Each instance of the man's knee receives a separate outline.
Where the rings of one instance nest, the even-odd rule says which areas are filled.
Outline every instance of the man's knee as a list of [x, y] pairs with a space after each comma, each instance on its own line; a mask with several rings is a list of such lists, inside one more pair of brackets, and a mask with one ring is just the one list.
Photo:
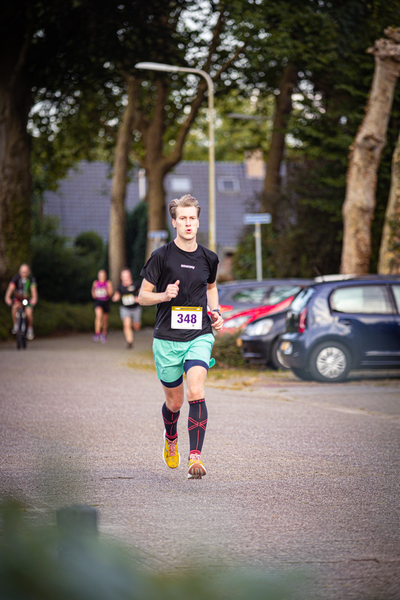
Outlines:
[[173, 412], [178, 412], [181, 408], [184, 402], [183, 383], [177, 387], [173, 388], [170, 388], [163, 386], [166, 400], [166, 404], [169, 410]]
[[187, 393], [188, 399], [192, 400], [193, 399], [200, 399], [204, 397], [204, 387], [201, 383], [197, 382], [193, 382], [189, 383], [188, 381], [187, 389]]

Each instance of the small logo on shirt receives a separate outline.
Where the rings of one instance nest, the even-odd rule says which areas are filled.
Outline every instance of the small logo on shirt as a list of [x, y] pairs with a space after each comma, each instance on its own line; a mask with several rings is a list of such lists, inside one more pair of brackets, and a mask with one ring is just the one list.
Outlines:
[[182, 268], [195, 269], [195, 266], [188, 265], [182, 264], [181, 265]]

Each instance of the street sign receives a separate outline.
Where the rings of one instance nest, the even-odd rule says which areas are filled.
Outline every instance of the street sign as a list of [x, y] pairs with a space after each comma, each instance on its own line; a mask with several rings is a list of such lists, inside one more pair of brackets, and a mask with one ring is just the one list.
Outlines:
[[149, 231], [147, 235], [148, 239], [167, 239], [168, 235], [168, 232], [165, 230], [152, 230], [154, 231]]
[[244, 215], [243, 220], [244, 224], [270, 224], [272, 220], [271, 215], [270, 213], [258, 213], [250, 214], [250, 213]]

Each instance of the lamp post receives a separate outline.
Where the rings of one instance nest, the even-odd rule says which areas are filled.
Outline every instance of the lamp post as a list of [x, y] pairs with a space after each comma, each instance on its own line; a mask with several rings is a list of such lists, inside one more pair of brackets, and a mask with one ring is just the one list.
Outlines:
[[209, 132], [209, 249], [216, 252], [216, 217], [215, 194], [215, 155], [214, 132], [214, 99], [213, 82], [209, 74], [200, 69], [174, 66], [161, 63], [145, 62], [135, 64], [135, 68], [169, 72], [184, 72], [196, 74], [205, 78], [208, 86], [208, 110]]

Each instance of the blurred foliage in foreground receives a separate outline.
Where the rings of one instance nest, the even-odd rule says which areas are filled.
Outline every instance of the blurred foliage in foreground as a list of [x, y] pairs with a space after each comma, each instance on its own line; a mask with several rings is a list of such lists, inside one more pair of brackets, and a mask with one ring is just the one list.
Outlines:
[[[136, 567], [134, 558], [124, 551], [98, 540], [98, 536], [66, 533], [62, 536], [59, 529], [39, 526], [29, 521], [19, 506], [8, 504], [2, 506], [0, 513], [0, 565], [1, 599], [6, 600], [193, 600], [286, 600], [300, 598], [298, 592], [299, 578], [286, 575], [284, 579], [278, 575], [257, 571], [240, 569], [240, 574], [231, 570], [222, 572], [195, 565], [189, 570], [178, 570], [175, 576], [150, 573]], [[298, 589], [294, 595], [295, 584]]]

